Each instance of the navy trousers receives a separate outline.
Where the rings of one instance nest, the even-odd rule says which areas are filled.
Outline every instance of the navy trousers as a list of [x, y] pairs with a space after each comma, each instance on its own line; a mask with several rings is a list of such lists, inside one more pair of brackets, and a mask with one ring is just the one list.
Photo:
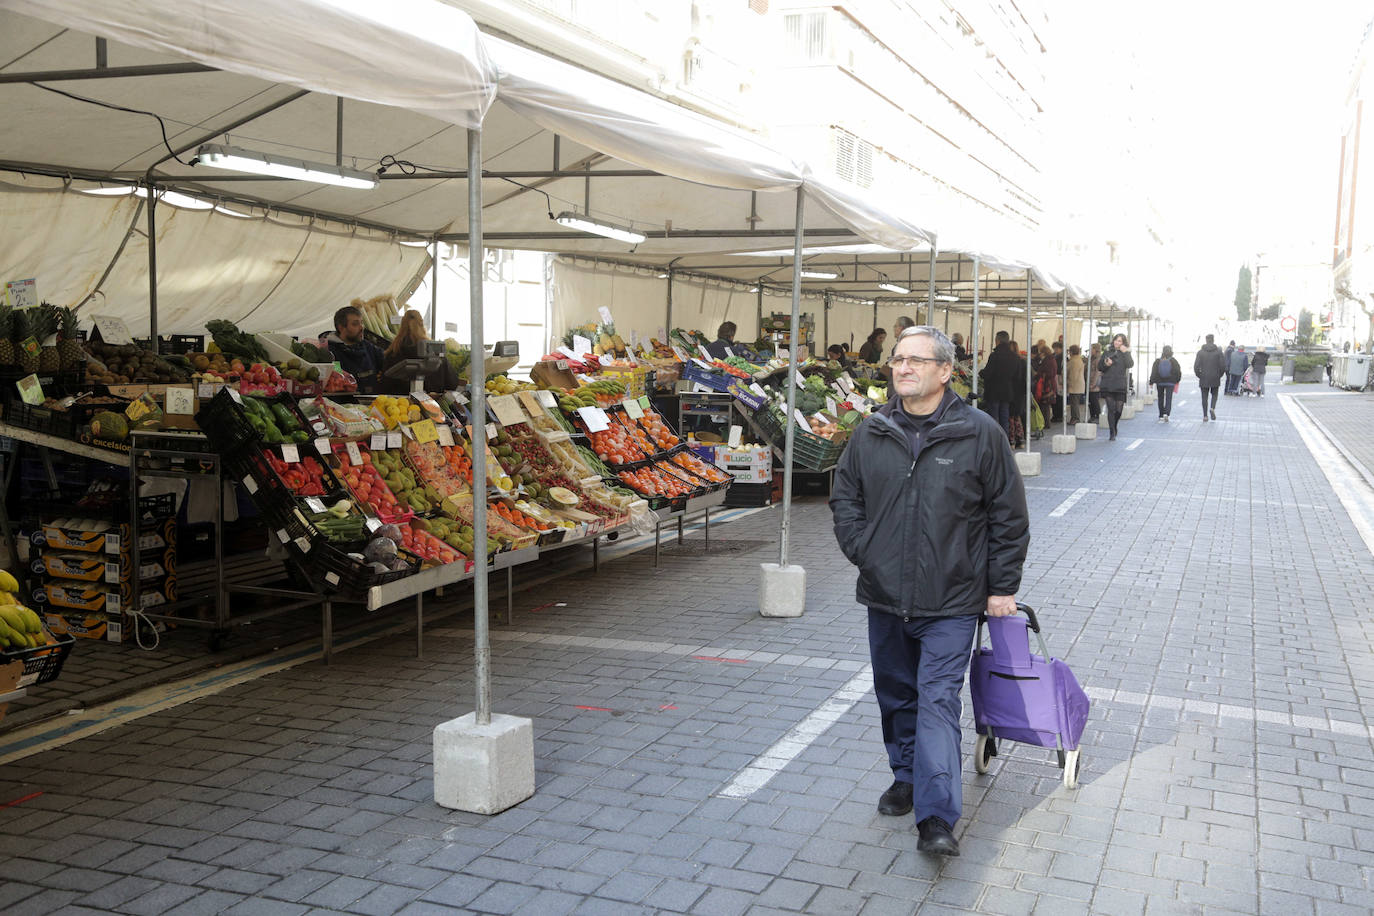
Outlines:
[[953, 826], [961, 815], [962, 805], [960, 734], [960, 692], [967, 672], [977, 620], [976, 614], [953, 617], [902, 617], [879, 611], [869, 610], [869, 636], [875, 691], [880, 711], [883, 736], [895, 780], [912, 782], [914, 815], [916, 823], [935, 815]]

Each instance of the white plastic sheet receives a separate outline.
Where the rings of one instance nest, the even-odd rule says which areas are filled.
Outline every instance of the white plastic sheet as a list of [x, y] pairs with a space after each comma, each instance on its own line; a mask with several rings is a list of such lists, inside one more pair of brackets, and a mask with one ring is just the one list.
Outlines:
[[71, 28], [230, 71], [319, 92], [408, 109], [467, 128], [478, 127], [495, 94], [494, 74], [475, 24], [465, 12], [434, 0], [290, 0], [0, 0], [1, 7]]

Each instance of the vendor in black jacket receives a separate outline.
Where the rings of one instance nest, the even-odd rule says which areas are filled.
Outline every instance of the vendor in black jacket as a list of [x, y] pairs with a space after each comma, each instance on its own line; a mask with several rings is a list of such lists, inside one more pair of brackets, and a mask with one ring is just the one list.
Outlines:
[[382, 349], [372, 341], [366, 339], [361, 311], [357, 307], [349, 305], [337, 310], [334, 316], [335, 332], [327, 337], [327, 345], [331, 353], [342, 369], [354, 376], [358, 384], [358, 392], [364, 394], [377, 394], [378, 375], [382, 368], [384, 357]]
[[894, 398], [858, 427], [837, 469], [830, 503], [837, 540], [845, 556], [858, 567], [857, 600], [866, 607], [875, 689], [894, 783], [878, 801], [881, 814], [902, 815], [914, 810], [923, 852], [958, 855], [952, 828], [961, 813], [959, 700], [979, 613], [1002, 617], [1016, 613], [1015, 599], [1030, 538], [1023, 483], [1005, 433], [989, 415], [968, 405], [949, 388], [955, 348], [936, 327], [913, 327], [903, 332], [891, 360]]

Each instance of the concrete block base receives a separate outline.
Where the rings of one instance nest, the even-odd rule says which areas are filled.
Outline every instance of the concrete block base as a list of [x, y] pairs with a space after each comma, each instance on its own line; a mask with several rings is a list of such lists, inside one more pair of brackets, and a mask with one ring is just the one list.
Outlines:
[[1096, 439], [1099, 428], [1099, 425], [1091, 422], [1080, 422], [1075, 425], [1075, 435], [1077, 439], [1091, 441]]
[[1055, 454], [1071, 454], [1075, 452], [1077, 439], [1075, 435], [1061, 434], [1055, 434], [1052, 439], [1052, 452]]
[[797, 565], [782, 567], [775, 563], [765, 563], [761, 565], [760, 614], [765, 617], [801, 617], [804, 611], [806, 578], [804, 568]]
[[1041, 472], [1042, 456], [1037, 452], [1015, 451], [1014, 456], [1017, 467], [1023, 477], [1039, 476]]
[[1136, 414], [1136, 408], [1132, 403], [1127, 403], [1123, 408], [1121, 419], [1126, 420], [1132, 419]]
[[433, 731], [434, 797], [436, 804], [452, 809], [482, 814], [497, 814], [533, 796], [535, 787], [532, 720], [525, 718], [493, 714], [489, 725], [478, 725], [475, 712], [440, 724]]

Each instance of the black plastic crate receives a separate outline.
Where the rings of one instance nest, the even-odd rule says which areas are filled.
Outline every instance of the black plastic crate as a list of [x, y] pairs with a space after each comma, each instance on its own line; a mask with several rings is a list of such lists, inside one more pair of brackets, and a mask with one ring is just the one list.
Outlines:
[[403, 551], [398, 551], [398, 556], [406, 562], [407, 566], [404, 570], [390, 571], [383, 573], [374, 571], [368, 563], [360, 562], [349, 556], [347, 551], [327, 542], [322, 542], [315, 545], [303, 558], [304, 565], [313, 572], [312, 579], [329, 590], [346, 595], [359, 595], [371, 587], [385, 584], [415, 573], [419, 571], [419, 559]]
[[4, 414], [5, 422], [22, 429], [66, 439], [74, 439], [79, 422], [72, 412], [31, 405], [16, 399], [6, 403]]
[[203, 404], [195, 418], [198, 426], [205, 435], [213, 449], [226, 456], [230, 453], [242, 451], [260, 444], [262, 438], [249, 421], [245, 408], [232, 397], [228, 388], [223, 388]]
[[772, 483], [742, 483], [736, 482], [730, 485], [723, 506], [730, 508], [749, 508], [765, 506], [770, 504], [772, 500]]
[[24, 669], [19, 682], [21, 688], [49, 682], [58, 677], [75, 643], [75, 637], [67, 634], [52, 637], [58, 641], [52, 644], [29, 648], [0, 650], [0, 664], [7, 664], [16, 661], [23, 661]]

